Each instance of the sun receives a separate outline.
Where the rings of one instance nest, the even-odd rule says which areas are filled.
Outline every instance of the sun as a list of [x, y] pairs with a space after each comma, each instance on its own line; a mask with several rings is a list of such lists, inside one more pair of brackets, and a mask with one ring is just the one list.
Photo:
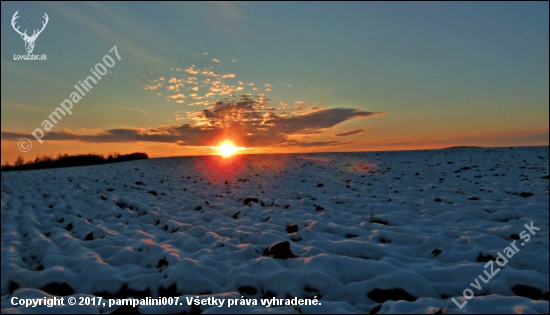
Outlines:
[[216, 148], [219, 154], [220, 155], [225, 158], [230, 157], [237, 153], [239, 151], [243, 149], [242, 147], [237, 147], [229, 140], [227, 140], [223, 142], [218, 146]]

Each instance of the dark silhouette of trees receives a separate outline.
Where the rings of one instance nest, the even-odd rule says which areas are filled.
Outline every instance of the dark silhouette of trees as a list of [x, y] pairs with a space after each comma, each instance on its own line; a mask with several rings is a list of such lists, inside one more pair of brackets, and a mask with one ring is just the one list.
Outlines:
[[63, 154], [59, 154], [56, 159], [45, 155], [42, 157], [37, 156], [34, 160], [30, 160], [25, 163], [23, 158], [20, 154], [17, 158], [13, 166], [7, 163], [1, 167], [1, 171], [26, 170], [70, 167], [79, 166], [84, 166], [102, 164], [129, 161], [143, 159], [147, 159], [148, 155], [145, 153], [135, 153], [123, 155], [117, 153], [111, 154], [110, 153], [106, 159], [103, 155], [90, 153], [90, 154], [73, 155]]

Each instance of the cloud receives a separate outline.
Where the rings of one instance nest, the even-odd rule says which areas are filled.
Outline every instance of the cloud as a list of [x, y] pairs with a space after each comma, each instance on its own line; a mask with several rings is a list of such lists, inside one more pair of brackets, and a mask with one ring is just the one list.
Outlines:
[[243, 10], [243, 4], [238, 2], [218, 1], [207, 3], [199, 3], [197, 7], [199, 13], [207, 22], [214, 32], [241, 39], [249, 36], [250, 32], [247, 25], [248, 17]]
[[71, 82], [69, 82], [65, 79], [57, 76], [52, 73], [43, 72], [39, 70], [35, 67], [25, 65], [25, 63], [15, 63], [12, 61], [3, 58], [0, 62], [0, 66], [2, 69], [2, 73], [8, 73], [36, 82], [46, 83], [50, 85], [53, 84], [65, 87], [70, 86]]
[[154, 32], [149, 28], [142, 21], [138, 22], [131, 17], [123, 5], [99, 3], [86, 3], [85, 8], [79, 9], [70, 3], [60, 2], [47, 2], [43, 4], [48, 7], [47, 13], [51, 11], [82, 28], [101, 37], [104, 42], [118, 45], [118, 47], [124, 47], [125, 53], [129, 54], [134, 58], [122, 57], [126, 60], [139, 60], [139, 66], [147, 65], [152, 68], [163, 68], [168, 66], [168, 63], [151, 50], [146, 49], [142, 42], [150, 42], [155, 44], [151, 47], [172, 47], [168, 37], [160, 33]]
[[147, 84], [144, 89], [147, 90], [155, 90], [161, 87], [162, 85], [163, 84], [159, 83], [155, 85], [151, 85], [147, 86]]
[[116, 107], [129, 110], [137, 111], [142, 112], [146, 114], [148, 114], [148, 111], [142, 109], [130, 107], [119, 105], [115, 105], [115, 107]]
[[[163, 142], [189, 146], [211, 146], [224, 139], [230, 139], [238, 145], [248, 147], [265, 147], [298, 146], [302, 147], [333, 146], [351, 143], [331, 140], [325, 138], [331, 135], [333, 127], [345, 121], [381, 115], [385, 112], [369, 112], [357, 109], [345, 108], [328, 108], [313, 106], [303, 101], [297, 101], [292, 105], [285, 102], [270, 101], [257, 87], [263, 87], [265, 92], [270, 92], [273, 86], [269, 83], [257, 84], [237, 79], [234, 73], [216, 73], [213, 66], [202, 68], [193, 65], [187, 68], [183, 67], [184, 71], [195, 76], [186, 78], [176, 73], [157, 73], [147, 89], [165, 88], [166, 93], [164, 99], [183, 105], [185, 96], [192, 100], [184, 106], [203, 106], [207, 108], [186, 111], [176, 110], [176, 121], [183, 123], [183, 126], [165, 126], [161, 138], [156, 132], [152, 133], [138, 129], [109, 130], [91, 137], [88, 133], [83, 137], [73, 134], [58, 134], [57, 136], [75, 137], [81, 141], [138, 141]], [[364, 129], [342, 132], [336, 136], [341, 136], [364, 132]], [[187, 134], [193, 135], [187, 139]]]
[[2, 102], [2, 108], [7, 108], [7, 107], [16, 109], [21, 110], [31, 111], [40, 112], [50, 112], [50, 110], [48, 109], [20, 103], [8, 101], [4, 101], [6, 102]]
[[192, 74], [198, 74], [199, 70], [198, 72], [198, 69], [195, 69], [193, 64], [192, 66], [184, 70], [186, 72]]
[[175, 99], [182, 98], [186, 98], [186, 96], [185, 95], [180, 93], [181, 94], [171, 95], [173, 96], [169, 96], [166, 98]]
[[[276, 109], [267, 102], [250, 98], [250, 94], [242, 94], [239, 100], [213, 102], [208, 108], [193, 112], [188, 112], [188, 123], [179, 126], [171, 125], [162, 126], [155, 128], [121, 128], [101, 130], [81, 130], [77, 131], [63, 130], [56, 132], [48, 131], [43, 139], [49, 141], [76, 141], [94, 143], [123, 143], [146, 142], [169, 143], [181, 146], [212, 146], [224, 139], [231, 139], [235, 144], [246, 147], [315, 146], [341, 145], [348, 142], [328, 141], [308, 142], [304, 140], [314, 135], [322, 135], [325, 130], [345, 121], [358, 118], [374, 117], [383, 114], [347, 108], [321, 109], [300, 115], [287, 113], [277, 113]], [[9, 132], [2, 132], [2, 138], [6, 140], [13, 140], [28, 136], [28, 134]]]
[[353, 129], [355, 130], [351, 130], [340, 133], [334, 134], [334, 136], [339, 136], [339, 137], [343, 136], [347, 136], [355, 134], [362, 134], [366, 132], [366, 129]]
[[329, 146], [336, 146], [345, 145], [353, 143], [354, 142], [349, 142], [331, 141], [316, 141], [318, 142], [313, 142], [303, 143], [297, 144], [297, 146], [304, 147], [310, 147]]

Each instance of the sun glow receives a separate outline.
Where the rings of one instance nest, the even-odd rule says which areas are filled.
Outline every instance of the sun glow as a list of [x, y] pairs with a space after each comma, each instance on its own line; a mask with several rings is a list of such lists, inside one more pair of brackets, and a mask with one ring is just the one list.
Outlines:
[[225, 158], [230, 157], [237, 153], [239, 151], [245, 149], [241, 147], [236, 147], [230, 140], [226, 140], [216, 147], [218, 154]]

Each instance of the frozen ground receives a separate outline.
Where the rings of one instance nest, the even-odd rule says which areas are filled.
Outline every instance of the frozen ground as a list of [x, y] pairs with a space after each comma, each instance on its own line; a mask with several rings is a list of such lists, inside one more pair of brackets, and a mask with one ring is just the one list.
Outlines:
[[[100, 296], [104, 298], [179, 296], [184, 305], [160, 307], [139, 306], [140, 313], [222, 312], [329, 313], [435, 313], [549, 313], [549, 213], [548, 146], [492, 149], [455, 149], [432, 151], [274, 155], [253, 155], [224, 159], [217, 157], [194, 157], [153, 159], [97, 166], [1, 173], [2, 248], [1, 275], [2, 313], [39, 313], [110, 312], [119, 308], [106, 306], [16, 307], [10, 304], [11, 298], [39, 298], [54, 296]], [[183, 298], [197, 295], [256, 299], [260, 305], [260, 298], [318, 298], [321, 306], [259, 306], [220, 307], [212, 306], [190, 307]], [[488, 261], [498, 257], [513, 242], [518, 249], [492, 279], [485, 283], [477, 277], [489, 278], [483, 272]], [[475, 296], [461, 309], [451, 300], [464, 303], [463, 291], [469, 288]], [[533, 236], [524, 225], [530, 223], [538, 229]], [[283, 244], [267, 249], [274, 243], [289, 241], [290, 251]], [[529, 243], [521, 237], [530, 236]]]

